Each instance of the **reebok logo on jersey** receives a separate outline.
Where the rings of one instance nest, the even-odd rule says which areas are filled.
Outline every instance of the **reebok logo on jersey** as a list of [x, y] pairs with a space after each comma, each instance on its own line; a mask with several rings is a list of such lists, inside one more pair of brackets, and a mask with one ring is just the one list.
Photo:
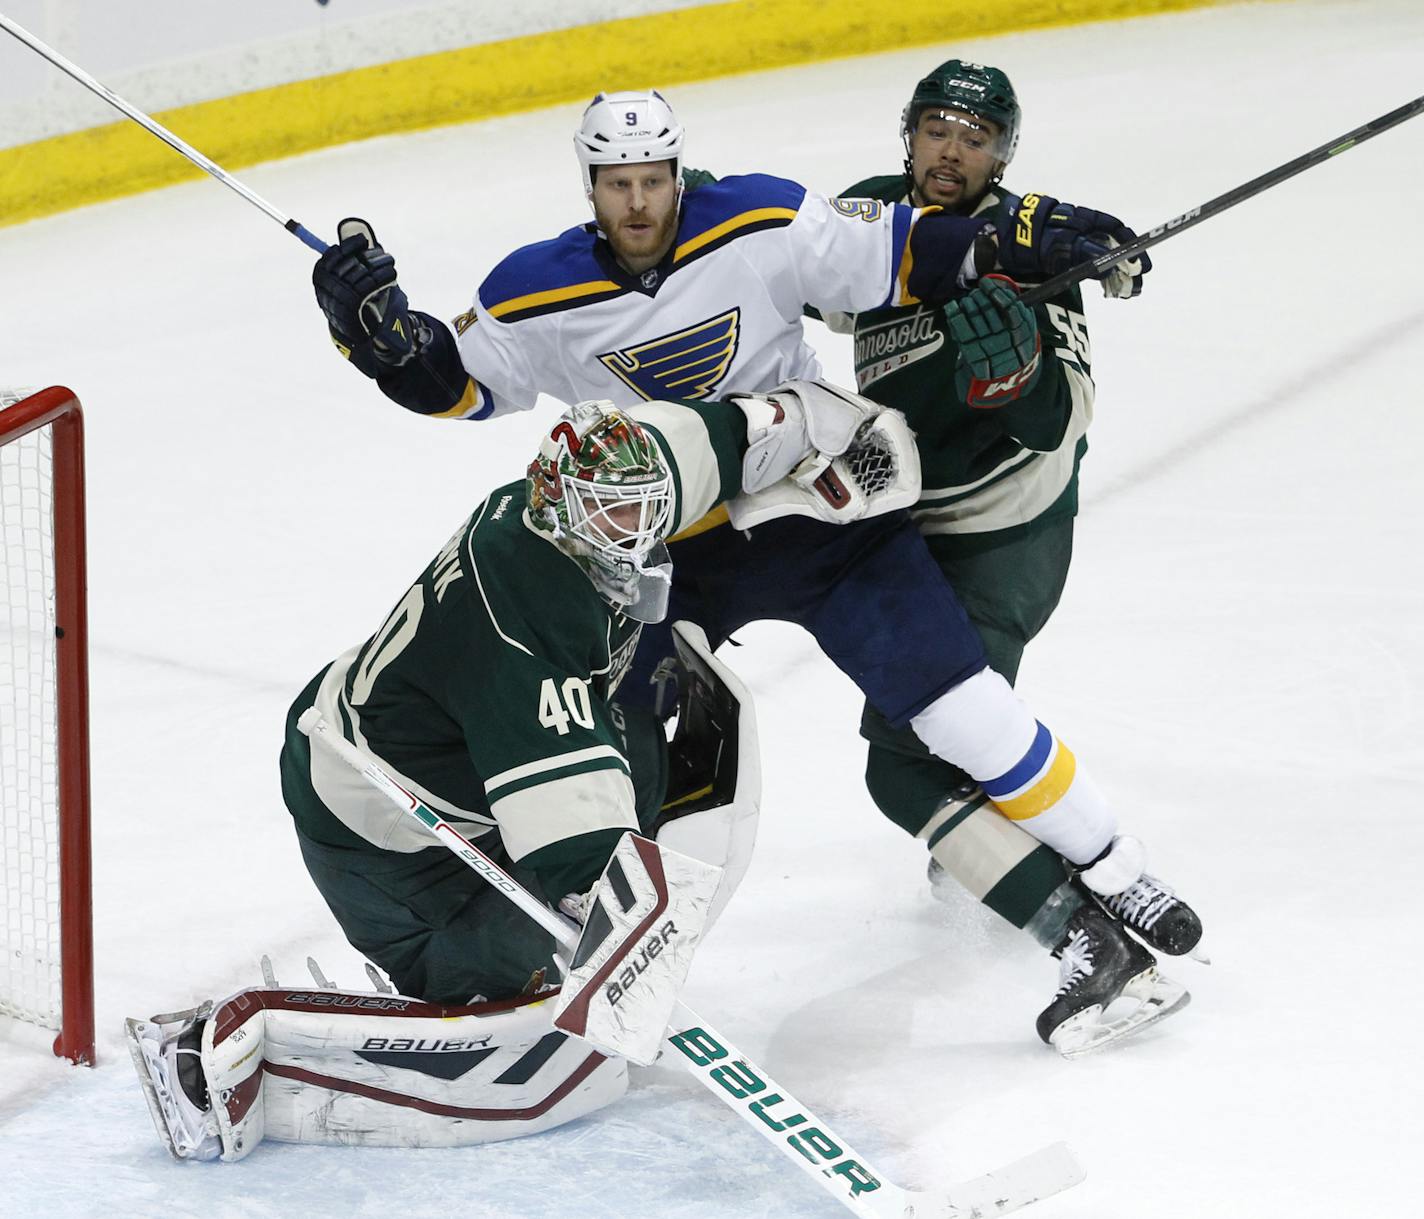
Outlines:
[[741, 311], [739, 307], [671, 333], [618, 350], [601, 354], [598, 358], [607, 368], [645, 400], [706, 398], [725, 377], [736, 354], [740, 333]]

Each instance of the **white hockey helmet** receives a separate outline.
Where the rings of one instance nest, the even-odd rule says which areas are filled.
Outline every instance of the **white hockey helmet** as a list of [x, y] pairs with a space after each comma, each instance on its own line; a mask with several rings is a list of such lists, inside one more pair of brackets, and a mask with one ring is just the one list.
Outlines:
[[674, 176], [679, 177], [682, 163], [683, 130], [670, 106], [657, 90], [598, 93], [585, 110], [574, 140], [586, 194], [591, 198], [593, 190], [592, 166], [649, 163], [672, 160]]

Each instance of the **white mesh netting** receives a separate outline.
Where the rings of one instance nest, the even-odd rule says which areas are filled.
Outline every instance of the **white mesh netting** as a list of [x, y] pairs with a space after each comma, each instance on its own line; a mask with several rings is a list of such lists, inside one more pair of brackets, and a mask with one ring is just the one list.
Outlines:
[[15, 440], [3, 436], [4, 409], [17, 395], [0, 390], [0, 591], [0, 952], [0, 1013], [58, 1029], [61, 1015], [60, 883], [58, 829], [55, 601], [51, 427], [44, 427]]

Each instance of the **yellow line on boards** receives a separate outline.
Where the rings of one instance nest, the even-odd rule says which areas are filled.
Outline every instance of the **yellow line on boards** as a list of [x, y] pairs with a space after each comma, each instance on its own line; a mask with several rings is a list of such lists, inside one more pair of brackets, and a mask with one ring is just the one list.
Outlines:
[[[1028, 29], [1209, 7], [1240, 0], [1039, 0], [948, 0], [938, 5], [909, 5], [901, 13], [860, 0], [732, 0], [728, 2], [554, 31], [422, 56], [244, 93], [162, 112], [153, 117], [227, 170], [367, 137], [469, 121], [589, 98], [600, 88], [635, 88], [706, 79], [788, 65]], [[0, 150], [0, 226], [201, 176], [201, 171], [135, 123], [126, 120]]]

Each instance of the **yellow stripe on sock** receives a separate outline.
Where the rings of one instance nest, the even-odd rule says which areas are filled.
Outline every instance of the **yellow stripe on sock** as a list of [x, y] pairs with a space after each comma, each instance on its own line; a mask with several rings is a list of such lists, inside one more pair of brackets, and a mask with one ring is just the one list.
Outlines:
[[1016, 821], [1028, 820], [1055, 806], [1072, 785], [1076, 772], [1076, 758], [1062, 742], [1055, 739], [1056, 755], [1048, 770], [1033, 786], [1016, 796], [993, 802], [1006, 817]]

